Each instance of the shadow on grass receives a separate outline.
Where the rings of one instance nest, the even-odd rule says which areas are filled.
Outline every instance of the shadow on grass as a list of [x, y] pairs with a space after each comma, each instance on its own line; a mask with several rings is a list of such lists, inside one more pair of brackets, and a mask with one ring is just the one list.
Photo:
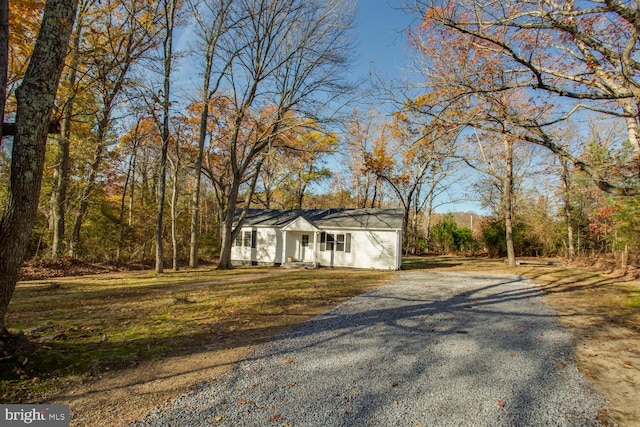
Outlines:
[[551, 280], [542, 278], [549, 272], [529, 272], [526, 276], [533, 280], [538, 280], [539, 287], [545, 294], [560, 293], [569, 293], [600, 289], [605, 287], [634, 282], [634, 280], [629, 278], [622, 274], [614, 276], [603, 277], [601, 273], [596, 272], [576, 274], [569, 270], [564, 276], [560, 273], [556, 273], [561, 277], [557, 277]]
[[[64, 333], [59, 333], [54, 336], [37, 337], [18, 334], [12, 339], [21, 343], [12, 356], [0, 359], [0, 404], [23, 403], [34, 403], [42, 400], [43, 396], [38, 396], [38, 389], [50, 381], [50, 387], [57, 388], [51, 381], [55, 382], [61, 379], [79, 376], [83, 381], [100, 377], [103, 373], [110, 372], [126, 371], [144, 363], [161, 361], [169, 358], [189, 356], [248, 347], [264, 343], [275, 338], [284, 333], [297, 323], [308, 319], [311, 315], [301, 313], [285, 315], [289, 320], [285, 322], [275, 320], [279, 323], [274, 326], [260, 326], [239, 330], [237, 320], [217, 322], [215, 330], [198, 332], [187, 332], [169, 337], [150, 337], [122, 340], [116, 340], [106, 337], [103, 341], [97, 337], [91, 342], [80, 343], [66, 338]], [[194, 373], [201, 369], [187, 367], [181, 370], [180, 374]], [[64, 386], [57, 390], [50, 390], [46, 392], [48, 400], [52, 392], [65, 394]], [[216, 363], [206, 364], [206, 369], [211, 369], [221, 365]], [[154, 381], [169, 377], [160, 375], [153, 377]], [[132, 386], [137, 384], [128, 382], [127, 386]]]
[[461, 259], [457, 258], [435, 257], [421, 257], [413, 256], [411, 257], [403, 257], [403, 260], [401, 268], [403, 270], [417, 270], [441, 268], [450, 268], [462, 265]]

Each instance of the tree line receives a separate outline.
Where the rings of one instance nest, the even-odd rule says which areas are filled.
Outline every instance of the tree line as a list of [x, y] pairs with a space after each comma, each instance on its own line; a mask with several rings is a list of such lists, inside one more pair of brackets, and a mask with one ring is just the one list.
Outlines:
[[[371, 103], [390, 102], [392, 113], [360, 107], [337, 108], [364, 96], [356, 90], [364, 84], [347, 79], [354, 57], [354, 3], [344, 0], [15, 0], [0, 0], [0, 71], [5, 129], [0, 161], [0, 201], [4, 207], [0, 233], [0, 331], [6, 334], [4, 316], [24, 257], [78, 257], [95, 260], [153, 262], [160, 273], [169, 259], [176, 270], [181, 260], [196, 268], [201, 257], [219, 257], [219, 268], [231, 268], [231, 247], [238, 231], [233, 216], [250, 206], [285, 209], [394, 206], [403, 208], [405, 253], [487, 253], [507, 257], [511, 266], [519, 255], [581, 255], [617, 251], [638, 253], [636, 211], [640, 175], [638, 121], [637, 6], [616, 2], [561, 1], [401, 0], [401, 7], [418, 19], [408, 33], [418, 77], [401, 83], [374, 75]], [[439, 218], [433, 214], [454, 197], [476, 199], [488, 215], [466, 228], [449, 217]]]

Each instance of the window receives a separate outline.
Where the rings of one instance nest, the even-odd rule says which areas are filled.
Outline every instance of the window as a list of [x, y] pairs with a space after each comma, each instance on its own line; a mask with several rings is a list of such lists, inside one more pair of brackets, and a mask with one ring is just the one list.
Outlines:
[[326, 250], [328, 251], [332, 251], [334, 248], [334, 244], [335, 238], [333, 234], [327, 234], [326, 237]]
[[235, 247], [245, 247], [256, 248], [257, 234], [256, 229], [251, 231], [241, 231], [238, 235], [235, 240]]
[[321, 232], [320, 237], [320, 251], [333, 251], [349, 253], [351, 252], [351, 233], [341, 234], [334, 234], [323, 232]]

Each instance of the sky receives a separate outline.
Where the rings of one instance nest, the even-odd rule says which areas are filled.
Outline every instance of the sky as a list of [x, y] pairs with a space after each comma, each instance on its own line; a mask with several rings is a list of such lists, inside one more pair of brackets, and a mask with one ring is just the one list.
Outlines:
[[398, 8], [396, 0], [360, 0], [356, 19], [357, 43], [357, 49], [360, 57], [356, 64], [356, 69], [359, 74], [366, 75], [372, 67], [381, 72], [393, 76], [398, 76], [407, 65], [407, 58], [408, 48], [405, 29], [412, 23], [412, 17]]

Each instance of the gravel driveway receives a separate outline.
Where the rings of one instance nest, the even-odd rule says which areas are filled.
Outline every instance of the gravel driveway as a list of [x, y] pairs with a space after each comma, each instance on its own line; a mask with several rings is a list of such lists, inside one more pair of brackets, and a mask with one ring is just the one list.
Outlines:
[[229, 372], [149, 414], [136, 425], [165, 426], [497, 426], [531, 425], [578, 426], [599, 425], [595, 418], [605, 401], [592, 390], [572, 361], [572, 336], [556, 322], [556, 316], [534, 284], [520, 276], [415, 271], [399, 272], [399, 280], [351, 300], [303, 324], [285, 336], [259, 348]]

